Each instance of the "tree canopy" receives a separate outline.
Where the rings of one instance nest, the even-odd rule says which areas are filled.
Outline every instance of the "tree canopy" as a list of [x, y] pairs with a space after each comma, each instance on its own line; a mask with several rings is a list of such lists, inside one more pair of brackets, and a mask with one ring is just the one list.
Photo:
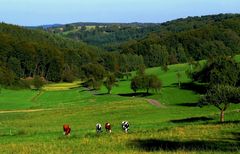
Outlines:
[[192, 76], [193, 80], [196, 81], [204, 83], [208, 83], [211, 85], [221, 84], [235, 86], [239, 82], [240, 78], [239, 79], [240, 69], [240, 65], [234, 59], [230, 57], [225, 57], [221, 56], [219, 57], [215, 57], [214, 59], [208, 60], [207, 64], [200, 70], [193, 73]]
[[149, 90], [154, 90], [152, 91], [158, 92], [160, 89], [162, 85], [161, 80], [155, 75], [151, 75], [142, 74], [135, 76], [131, 81], [131, 88], [135, 93], [139, 90], [146, 90], [146, 93], [149, 93]]

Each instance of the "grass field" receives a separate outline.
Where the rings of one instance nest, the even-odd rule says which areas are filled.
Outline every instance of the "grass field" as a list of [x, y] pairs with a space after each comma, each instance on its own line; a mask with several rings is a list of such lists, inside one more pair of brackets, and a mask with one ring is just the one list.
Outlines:
[[[146, 97], [132, 97], [132, 91], [130, 88], [130, 81], [120, 81], [118, 87], [114, 87], [112, 95], [106, 95], [107, 90], [103, 87], [100, 91], [90, 91], [78, 86], [79, 82], [68, 84], [64, 83], [58, 84], [53, 84], [45, 86], [42, 91], [16, 90], [2, 89], [0, 95], [0, 153], [107, 153], [212, 153], [240, 153], [240, 104], [236, 105], [231, 105], [227, 111], [225, 117], [226, 122], [222, 124], [218, 124], [219, 118], [219, 110], [213, 106], [208, 106], [201, 108], [197, 106], [198, 101], [201, 96], [201, 90], [188, 83], [190, 82], [185, 73], [189, 66], [185, 64], [171, 65], [166, 73], [157, 68], [146, 69], [147, 73], [157, 74], [164, 84], [160, 92]], [[98, 136], [95, 132], [95, 126], [99, 121], [102, 125], [106, 122], [111, 122], [113, 130], [112, 134], [103, 133]], [[65, 123], [70, 124], [72, 130], [70, 138], [63, 136], [62, 127]], [[130, 124], [130, 130], [128, 134], [122, 132], [120, 125], [122, 120], [128, 120]], [[160, 107], [148, 103], [146, 99], [153, 99], [162, 103]], [[182, 88], [177, 88], [177, 72], [181, 72], [181, 78]], [[236, 57], [238, 61], [240, 57]]]

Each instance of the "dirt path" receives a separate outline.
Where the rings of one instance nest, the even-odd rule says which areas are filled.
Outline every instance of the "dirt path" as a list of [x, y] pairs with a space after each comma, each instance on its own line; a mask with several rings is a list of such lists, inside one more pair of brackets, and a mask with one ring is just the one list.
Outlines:
[[0, 111], [0, 114], [5, 113], [26, 113], [35, 112], [46, 111], [53, 110], [51, 109], [30, 109], [28, 110], [14, 110], [4, 111]]
[[161, 104], [161, 103], [156, 100], [152, 99], [146, 99], [147, 102], [157, 107], [161, 108], [165, 108], [165, 106]]

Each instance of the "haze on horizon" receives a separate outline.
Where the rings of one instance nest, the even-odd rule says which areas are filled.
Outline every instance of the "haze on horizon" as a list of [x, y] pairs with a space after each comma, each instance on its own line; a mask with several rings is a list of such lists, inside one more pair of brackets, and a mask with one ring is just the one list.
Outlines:
[[0, 0], [0, 22], [4, 22], [14, 24], [26, 26], [31, 26], [51, 24], [62, 24], [78, 22], [119, 22], [123, 23], [136, 22], [148, 22], [159, 23], [179, 18], [183, 18], [189, 16], [198, 16], [225, 13], [240, 13], [240, 0], [167, 0], [169, 1], [161, 0], [79, 0], [9, 0]]

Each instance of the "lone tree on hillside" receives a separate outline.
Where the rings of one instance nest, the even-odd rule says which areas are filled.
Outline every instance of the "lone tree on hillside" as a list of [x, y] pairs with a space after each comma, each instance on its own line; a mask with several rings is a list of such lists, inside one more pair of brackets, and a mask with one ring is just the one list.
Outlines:
[[202, 105], [209, 104], [213, 105], [219, 109], [221, 113], [220, 114], [220, 121], [223, 122], [224, 122], [224, 111], [229, 107], [230, 103], [234, 103], [235, 104], [240, 103], [240, 88], [232, 87], [233, 86], [219, 85], [215, 85], [209, 90], [208, 90], [206, 94], [201, 101], [201, 103]]
[[106, 78], [106, 80], [104, 82], [105, 87], [108, 89], [108, 94], [111, 94], [112, 87], [117, 85], [116, 82], [116, 78], [114, 74], [109, 74]]

